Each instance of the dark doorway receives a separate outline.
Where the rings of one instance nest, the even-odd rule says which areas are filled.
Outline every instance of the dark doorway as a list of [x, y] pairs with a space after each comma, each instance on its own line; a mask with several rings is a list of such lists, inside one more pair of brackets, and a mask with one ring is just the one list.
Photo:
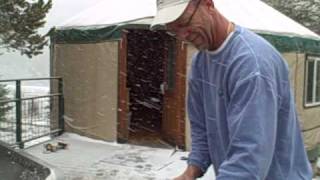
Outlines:
[[169, 52], [174, 50], [172, 46], [175, 42], [174, 38], [161, 31], [153, 32], [153, 31], [137, 29], [134, 30], [130, 29], [127, 34], [127, 85], [129, 97], [129, 115], [128, 119], [129, 123], [128, 125], [129, 129], [129, 143], [143, 145], [158, 147], [168, 146], [168, 144], [164, 142], [161, 135], [162, 125], [165, 89], [167, 86], [165, 79], [168, 76], [167, 71], [167, 63]]

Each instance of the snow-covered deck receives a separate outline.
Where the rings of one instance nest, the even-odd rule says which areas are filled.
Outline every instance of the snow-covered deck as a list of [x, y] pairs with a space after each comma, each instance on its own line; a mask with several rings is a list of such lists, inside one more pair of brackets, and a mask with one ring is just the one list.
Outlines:
[[[124, 144], [108, 143], [91, 139], [74, 134], [69, 133], [66, 133], [47, 143], [64, 142], [68, 144], [68, 149], [50, 153], [45, 153], [43, 144], [27, 148], [25, 151], [30, 154], [37, 157], [46, 162], [62, 170], [67, 180], [118, 180], [141, 180], [146, 179], [151, 180], [158, 180], [171, 179], [183, 172], [186, 166], [186, 161], [180, 158], [187, 157], [188, 153], [178, 151], [174, 153], [174, 149], [164, 149]], [[210, 168], [202, 180], [214, 180], [214, 174], [212, 169]]]

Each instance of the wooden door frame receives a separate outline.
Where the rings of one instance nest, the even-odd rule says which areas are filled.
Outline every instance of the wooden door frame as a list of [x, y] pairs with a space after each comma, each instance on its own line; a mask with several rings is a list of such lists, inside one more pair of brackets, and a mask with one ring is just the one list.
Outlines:
[[[183, 149], [186, 147], [186, 116], [185, 118], [186, 112], [185, 104], [186, 92], [186, 83], [187, 45], [183, 42], [177, 40], [175, 45], [176, 47], [176, 58], [174, 78], [175, 80], [174, 95], [172, 100], [177, 102], [176, 104], [178, 105], [175, 117], [175, 121], [177, 121], [177, 128], [175, 132], [174, 136], [176, 136], [173, 143]], [[119, 44], [119, 53], [118, 88], [118, 100], [117, 137], [117, 141], [120, 143], [124, 143], [128, 142], [129, 138], [129, 126], [128, 122], [129, 106], [129, 93], [127, 87], [127, 46], [128, 48], [127, 32], [123, 30]], [[164, 93], [173, 93], [167, 91]], [[162, 105], [165, 106], [165, 104]]]
[[184, 42], [180, 41], [177, 41], [177, 49], [179, 49], [177, 53], [177, 59], [176, 64], [177, 68], [176, 73], [176, 77], [178, 96], [178, 101], [179, 109], [177, 113], [177, 120], [179, 121], [178, 142], [177, 141], [178, 146], [181, 146], [181, 148], [185, 149], [186, 145], [186, 107], [186, 81], [187, 57], [187, 46]]
[[[177, 110], [173, 116], [174, 117], [173, 121], [178, 122], [175, 125], [175, 129], [170, 129], [173, 131], [169, 133], [163, 133], [166, 140], [171, 144], [177, 145], [180, 149], [185, 149], [186, 145], [186, 107], [185, 109], [186, 101], [185, 99], [186, 95], [186, 72], [187, 66], [186, 68], [187, 60], [187, 46], [184, 42], [176, 40], [175, 47], [176, 52], [174, 74], [174, 79], [175, 81], [174, 85], [174, 89], [169, 91], [165, 91], [165, 95], [164, 99], [166, 98], [163, 105], [164, 109], [163, 118], [167, 118], [166, 111], [165, 107], [169, 105], [164, 103], [169, 103], [174, 101], [177, 106], [175, 108]], [[168, 98], [171, 100], [167, 101], [167, 99]], [[165, 73], [165, 79], [167, 76]], [[165, 119], [162, 120], [165, 121]]]
[[129, 129], [128, 131], [129, 126], [128, 122], [129, 106], [128, 108], [129, 100], [129, 94], [127, 86], [127, 44], [128, 46], [127, 37], [127, 32], [122, 30], [121, 39], [119, 42], [119, 60], [118, 65], [119, 63], [118, 74], [118, 106], [117, 113], [118, 111], [117, 126], [117, 142], [121, 143], [125, 143], [128, 141], [129, 135]]

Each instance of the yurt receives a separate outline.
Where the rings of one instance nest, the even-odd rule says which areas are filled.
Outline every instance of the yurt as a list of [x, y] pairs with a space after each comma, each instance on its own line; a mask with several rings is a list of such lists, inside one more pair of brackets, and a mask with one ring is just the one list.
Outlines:
[[[197, 50], [191, 45], [177, 40], [160, 30], [150, 32], [149, 27], [156, 12], [156, 0], [142, 0], [136, 1], [118, 0], [116, 1], [103, 1], [71, 18], [51, 30], [51, 60], [50, 67], [52, 76], [62, 76], [64, 81], [65, 113], [64, 117], [67, 130], [91, 137], [108, 141], [125, 142], [153, 146], [176, 146], [189, 149], [190, 144], [188, 119], [186, 109], [187, 78], [192, 54]], [[291, 71], [291, 82], [305, 143], [306, 149], [311, 152], [317, 148], [320, 140], [320, 37], [316, 34], [259, 0], [214, 0], [215, 5], [222, 14], [235, 23], [252, 30], [265, 38], [279, 50], [287, 61]]]

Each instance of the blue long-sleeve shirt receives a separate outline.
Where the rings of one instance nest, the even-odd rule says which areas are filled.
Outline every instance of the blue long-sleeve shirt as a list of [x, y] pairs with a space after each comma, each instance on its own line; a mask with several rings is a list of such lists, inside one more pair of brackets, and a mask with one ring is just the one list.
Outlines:
[[286, 63], [278, 52], [266, 41], [252, 32], [237, 25], [236, 30], [228, 37], [219, 49], [213, 52], [205, 51], [199, 51], [193, 58], [191, 70], [189, 77], [188, 104], [188, 110], [191, 127], [192, 148], [188, 163], [200, 167], [204, 173], [212, 163], [217, 176], [216, 180], [311, 180], [312, 176], [311, 167], [307, 158], [297, 118], [294, 100], [290, 88], [289, 71]]

